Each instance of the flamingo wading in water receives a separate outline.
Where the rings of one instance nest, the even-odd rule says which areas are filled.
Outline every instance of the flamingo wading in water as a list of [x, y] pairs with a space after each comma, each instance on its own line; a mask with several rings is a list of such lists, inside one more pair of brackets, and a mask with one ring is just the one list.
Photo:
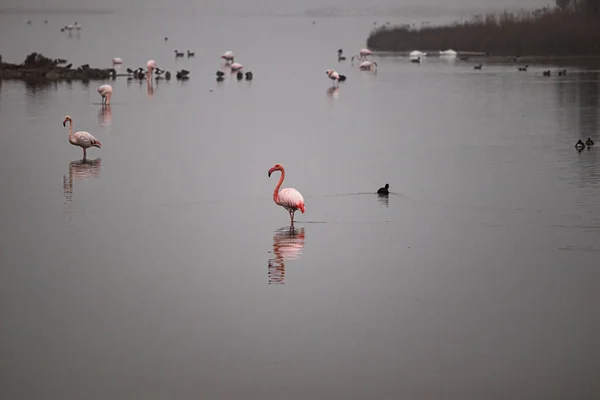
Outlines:
[[102, 105], [109, 105], [113, 90], [111, 86], [107, 84], [98, 87], [97, 91], [102, 97]]
[[231, 51], [227, 51], [220, 57], [225, 60], [226, 63], [233, 63], [235, 57], [233, 52]]
[[83, 159], [86, 160], [86, 149], [90, 147], [94, 147], [101, 148], [101, 144], [93, 135], [88, 132], [84, 131], [80, 131], [73, 133], [73, 122], [71, 117], [68, 114], [63, 121], [63, 126], [66, 126], [66, 123], [69, 122], [69, 135], [68, 140], [72, 145], [82, 147], [83, 151]]
[[156, 62], [153, 60], [149, 60], [147, 63], [147, 78], [149, 81], [152, 77], [152, 73], [153, 71], [157, 66]]
[[288, 188], [280, 189], [285, 177], [285, 171], [282, 165], [276, 163], [268, 172], [269, 178], [274, 171], [280, 171], [281, 175], [273, 193], [273, 199], [276, 204], [286, 209], [289, 213], [292, 227], [294, 223], [294, 215], [295, 211], [300, 210], [303, 214], [305, 211], [305, 206], [304, 199], [300, 192], [293, 188]]

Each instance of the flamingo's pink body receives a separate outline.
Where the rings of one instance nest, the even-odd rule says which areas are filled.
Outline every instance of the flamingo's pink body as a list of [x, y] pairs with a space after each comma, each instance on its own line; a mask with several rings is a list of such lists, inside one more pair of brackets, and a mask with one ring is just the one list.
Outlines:
[[329, 69], [325, 71], [327, 75], [330, 79], [334, 81], [334, 83], [338, 83], [340, 79], [340, 77], [339, 73], [334, 70], [330, 69]]
[[241, 64], [237, 63], [232, 63], [230, 67], [232, 72], [238, 71], [244, 68], [243, 67]]
[[274, 171], [280, 171], [281, 175], [277, 185], [276, 186], [273, 193], [273, 199], [276, 204], [283, 207], [289, 212], [291, 223], [293, 226], [294, 222], [294, 215], [295, 211], [300, 210], [303, 214], [305, 211], [305, 206], [304, 199], [300, 192], [293, 188], [286, 188], [279, 190], [285, 177], [285, 171], [282, 165], [276, 163], [268, 172], [269, 178]]
[[358, 67], [362, 70], [373, 70], [377, 67], [377, 63], [373, 61], [365, 61], [358, 65]]
[[360, 58], [366, 58], [368, 56], [372, 55], [372, 51], [368, 49], [364, 48], [359, 51], [359, 54]]
[[71, 117], [68, 114], [63, 121], [63, 125], [64, 127], [68, 121], [69, 123], [69, 142], [73, 145], [81, 147], [83, 150], [83, 159], [86, 160], [86, 149], [92, 147], [101, 148], [101, 144], [93, 135], [88, 132], [84, 131], [80, 131], [73, 133], [73, 122]]
[[147, 63], [147, 78], [150, 79], [152, 78], [152, 73], [154, 69], [155, 69], [157, 65], [155, 61], [153, 60], [149, 60]]
[[123, 64], [123, 60], [119, 57], [115, 57], [112, 59], [112, 63], [116, 65], [119, 64]]
[[105, 105], [103, 104], [109, 105], [113, 90], [111, 86], [107, 84], [98, 87], [97, 91], [102, 97], [102, 104]]
[[224, 59], [225, 59], [226, 63], [230, 63], [234, 61], [234, 53], [231, 51], [227, 51], [220, 57]]

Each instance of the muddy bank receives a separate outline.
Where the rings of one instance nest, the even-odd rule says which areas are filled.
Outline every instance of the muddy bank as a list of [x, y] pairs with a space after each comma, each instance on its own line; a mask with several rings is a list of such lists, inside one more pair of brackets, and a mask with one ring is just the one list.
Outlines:
[[21, 64], [5, 63], [0, 55], [0, 79], [37, 80], [35, 81], [79, 80], [84, 81], [114, 79], [116, 78], [116, 71], [112, 68], [92, 68], [87, 64], [76, 67], [62, 59], [51, 59], [38, 53], [30, 53]]

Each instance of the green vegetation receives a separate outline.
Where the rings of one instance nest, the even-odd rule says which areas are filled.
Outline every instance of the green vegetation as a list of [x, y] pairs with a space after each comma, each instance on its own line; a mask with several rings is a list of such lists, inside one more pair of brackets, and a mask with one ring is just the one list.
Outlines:
[[367, 41], [367, 46], [374, 51], [409, 51], [413, 50], [432, 51], [451, 49], [461, 52], [479, 52], [497, 56], [529, 55], [538, 56], [577, 56], [600, 55], [600, 0], [556, 0], [556, 7], [516, 13], [505, 12], [500, 14], [477, 15], [465, 22], [458, 22], [445, 26], [428, 26], [415, 29], [407, 26], [393, 27], [381, 27], [372, 32]]

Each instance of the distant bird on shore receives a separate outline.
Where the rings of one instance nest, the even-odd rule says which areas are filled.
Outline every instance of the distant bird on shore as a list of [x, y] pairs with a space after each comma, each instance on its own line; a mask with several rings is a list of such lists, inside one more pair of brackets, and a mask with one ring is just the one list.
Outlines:
[[543, 76], [551, 76], [551, 72], [550, 70], [547, 70], [543, 71]]
[[113, 90], [111, 86], [107, 84], [98, 87], [97, 91], [102, 97], [102, 104], [105, 105], [109, 105], [110, 103], [111, 98]]
[[187, 57], [193, 57], [195, 56], [195, 52], [191, 52], [190, 50], [187, 50]]
[[584, 149], [585, 147], [585, 145], [582, 140], [578, 140], [578, 141], [575, 146], [576, 149], [580, 151]]
[[594, 145], [594, 141], [590, 138], [588, 136], [588, 138], [585, 143], [588, 147], [592, 147]]
[[388, 195], [389, 193], [389, 183], [388, 185], [386, 182], [385, 187], [378, 189], [377, 194], [380, 195]]
[[69, 135], [68, 140], [72, 145], [81, 147], [83, 150], [83, 159], [86, 160], [86, 149], [92, 147], [101, 148], [101, 144], [93, 135], [88, 132], [84, 131], [80, 131], [73, 133], [73, 122], [71, 117], [68, 114], [63, 121], [63, 126], [66, 126], [66, 123], [69, 122]]
[[558, 76], [566, 76], [567, 72], [567, 70], [565, 69], [561, 70], [558, 71]]
[[481, 70], [482, 68], [482, 64], [476, 64], [474, 67], [475, 70]]
[[178, 50], [174, 50], [175, 56], [177, 58], [184, 57], [185, 53], [183, 52], [178, 52]]

